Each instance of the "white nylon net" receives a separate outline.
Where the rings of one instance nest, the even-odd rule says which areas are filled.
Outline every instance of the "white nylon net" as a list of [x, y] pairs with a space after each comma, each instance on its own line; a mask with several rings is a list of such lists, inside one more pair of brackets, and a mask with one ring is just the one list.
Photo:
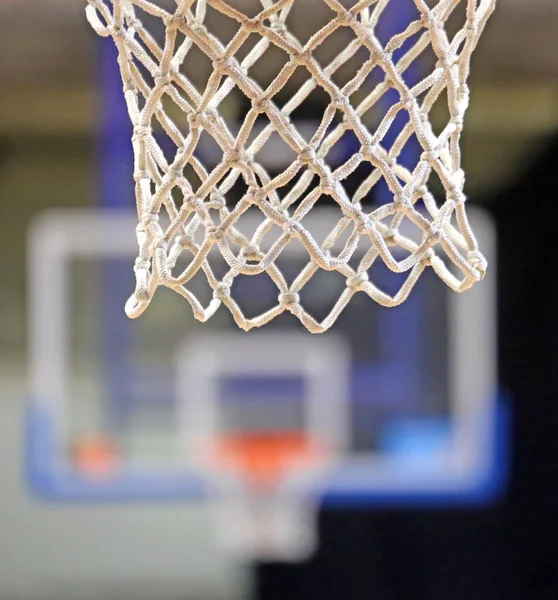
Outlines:
[[[469, 100], [468, 78], [471, 55], [497, 0], [414, 0], [418, 18], [382, 46], [376, 29], [386, 10], [399, 0], [314, 0], [331, 12], [328, 22], [303, 43], [290, 32], [293, 7], [310, 0], [262, 0], [257, 11], [246, 14], [255, 3], [229, 0], [182, 0], [151, 2], [147, 0], [89, 0], [86, 14], [97, 34], [112, 37], [117, 47], [126, 100], [134, 131], [139, 256], [135, 265], [137, 286], [125, 309], [131, 318], [144, 312], [159, 285], [169, 287], [189, 301], [198, 320], [206, 321], [225, 303], [238, 325], [246, 330], [263, 325], [288, 310], [315, 334], [329, 329], [354, 294], [362, 291], [384, 306], [396, 306], [405, 300], [425, 268], [431, 268], [453, 291], [462, 292], [483, 278], [487, 266], [467, 220], [459, 141]], [[278, 304], [257, 317], [246, 318], [230, 290], [236, 276], [265, 274], [274, 281], [278, 289]], [[347, 284], [328, 316], [320, 323], [304, 309], [299, 294], [319, 269], [339, 272]], [[290, 117], [317, 90], [326, 93], [329, 101], [312, 136], [304, 136]], [[339, 221], [325, 240], [316, 240], [303, 220], [317, 203], [328, 201], [339, 208]], [[259, 155], [272, 136], [278, 136], [293, 151], [294, 161], [280, 173], [270, 175]], [[288, 282], [275, 262], [289, 243], [303, 243], [309, 260], [294, 281]], [[369, 277], [374, 262], [382, 260], [391, 271], [407, 275], [395, 295], [384, 292]], [[234, 91], [246, 97], [250, 107], [236, 132], [224, 116], [225, 99]], [[357, 138], [360, 148], [339, 166], [332, 166], [330, 152], [348, 130]], [[271, 83], [263, 84], [257, 68], [271, 51], [285, 56]], [[210, 28], [208, 15], [217, 13], [234, 24], [235, 34], [224, 44]], [[210, 136], [223, 155], [216, 166], [205, 164], [197, 152], [202, 136]], [[189, 282], [202, 271], [214, 293], [205, 308], [189, 288]], [[317, 58], [323, 45], [340, 32], [347, 33], [347, 42], [327, 64]], [[405, 72], [428, 51], [434, 60], [417, 84], [406, 83]], [[399, 158], [411, 137], [419, 143], [423, 154], [411, 170]], [[211, 61], [212, 70], [201, 86], [190, 74], [201, 53]], [[261, 225], [248, 236], [241, 228], [242, 215], [247, 211], [261, 210]], [[440, 98], [447, 98], [446, 119], [436, 133], [431, 123], [431, 112]], [[385, 180], [392, 200], [378, 206], [368, 201], [376, 184]], [[399, 113], [408, 113], [408, 121], [389, 147], [383, 141]], [[349, 193], [345, 182], [362, 164], [370, 168], [354, 192]], [[174, 154], [169, 161], [154, 132], [161, 131], [174, 143]], [[217, 277], [210, 260], [217, 250], [227, 264], [225, 276]], [[390, 90], [398, 95], [374, 124], [371, 118]], [[348, 81], [340, 83], [338, 75], [347, 64], [360, 61]], [[368, 248], [359, 262], [352, 259], [358, 245], [365, 243]], [[294, 74], [302, 69], [307, 77], [293, 89]], [[231, 201], [232, 188], [244, 185], [240, 199]], [[165, 38], [157, 42], [156, 25], [149, 28], [141, 22], [157, 23]], [[437, 203], [432, 192], [432, 181], [443, 191]], [[382, 75], [372, 86], [369, 81], [379, 70]], [[410, 226], [418, 235], [405, 234]], [[292, 93], [283, 102], [285, 89]]]

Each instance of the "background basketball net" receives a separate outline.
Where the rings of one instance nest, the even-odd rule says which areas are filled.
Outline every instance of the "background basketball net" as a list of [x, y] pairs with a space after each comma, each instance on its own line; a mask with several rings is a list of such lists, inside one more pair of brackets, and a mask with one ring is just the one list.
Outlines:
[[[210, 482], [215, 515], [218, 521], [218, 531], [224, 545], [238, 556], [254, 559], [295, 561], [306, 559], [315, 551], [317, 544], [317, 491], [320, 477], [326, 474], [334, 457], [308, 434], [296, 432], [275, 432], [228, 434], [216, 439], [200, 461], [205, 467], [204, 475]], [[309, 486], [310, 481], [314, 483], [314, 488]]]
[[[135, 171], [139, 254], [135, 267], [137, 286], [125, 309], [130, 317], [137, 317], [146, 309], [159, 285], [173, 289], [189, 302], [197, 319], [206, 321], [225, 303], [238, 325], [246, 330], [263, 325], [288, 310], [314, 333], [328, 330], [355, 293], [364, 292], [383, 306], [396, 306], [405, 300], [425, 268], [430, 268], [457, 293], [465, 290], [485, 276], [486, 263], [467, 220], [459, 141], [469, 100], [468, 79], [471, 55], [497, 0], [414, 0], [418, 17], [383, 46], [376, 31], [387, 6], [398, 0], [320, 0], [331, 9], [331, 20], [303, 44], [288, 30], [293, 6], [310, 0], [262, 0], [255, 11], [253, 2], [214, 0], [180, 0], [156, 3], [145, 0], [89, 0], [87, 16], [96, 33], [113, 38], [117, 47], [127, 105], [134, 128]], [[327, 317], [319, 323], [304, 309], [299, 295], [319, 269], [339, 272], [348, 284]], [[230, 291], [236, 276], [265, 274], [277, 284], [278, 302], [262, 314], [247, 319]], [[327, 94], [328, 104], [312, 137], [305, 138], [290, 117], [317, 89]], [[325, 240], [317, 240], [305, 225], [305, 217], [318, 202], [330, 202], [339, 208], [339, 222]], [[270, 175], [257, 157], [272, 136], [278, 136], [293, 152], [293, 163], [280, 174]], [[287, 281], [274, 261], [290, 243], [303, 243], [309, 261], [294, 281]], [[369, 273], [377, 261], [405, 276], [397, 292], [391, 296], [374, 284]], [[232, 91], [245, 95], [249, 107], [238, 130], [233, 132], [222, 108]], [[359, 148], [340, 166], [331, 165], [330, 152], [348, 131], [357, 137]], [[284, 55], [283, 63], [271, 82], [264, 83], [255, 71], [270, 51]], [[237, 32], [225, 45], [207, 23], [212, 12], [234, 23]], [[187, 286], [198, 273], [205, 274], [214, 298], [204, 307]], [[211, 169], [198, 154], [201, 137], [210, 136], [223, 158]], [[327, 65], [316, 58], [323, 46], [343, 32], [349, 40]], [[430, 56], [431, 67], [419, 83], [409, 83], [405, 75], [411, 65], [423, 55]], [[417, 139], [423, 152], [414, 166], [403, 165], [399, 156], [410, 139]], [[438, 99], [447, 100], [447, 122], [435, 132], [429, 117]], [[212, 62], [212, 72], [201, 85], [191, 77], [201, 53]], [[261, 212], [261, 225], [251, 234], [242, 231], [242, 214], [256, 210]], [[377, 206], [368, 201], [379, 181], [387, 182], [391, 201]], [[386, 136], [401, 111], [409, 117], [393, 144], [385, 145]], [[369, 168], [355, 192], [348, 193], [345, 180], [363, 165]], [[173, 142], [173, 153], [164, 152], [155, 132], [161, 131]], [[212, 260], [217, 255], [226, 263], [225, 273], [218, 276]], [[306, 73], [305, 82], [293, 88], [294, 75], [302, 69]], [[357, 66], [348, 81], [339, 74], [355, 61]], [[366, 245], [363, 259], [353, 258], [358, 244]], [[230, 200], [234, 186], [243, 189], [239, 201]], [[382, 106], [383, 113], [371, 127], [371, 116]], [[437, 203], [432, 193], [433, 184], [443, 191]], [[397, 99], [386, 106], [385, 97], [395, 91]], [[336, 256], [330, 251], [341, 240], [343, 249]], [[154, 24], [149, 30], [140, 20]]]

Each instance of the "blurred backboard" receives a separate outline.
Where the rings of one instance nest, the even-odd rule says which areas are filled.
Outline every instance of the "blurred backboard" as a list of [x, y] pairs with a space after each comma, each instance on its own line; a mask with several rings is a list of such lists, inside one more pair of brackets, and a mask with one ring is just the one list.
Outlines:
[[[265, 332], [239, 333], [225, 310], [209, 324], [199, 324], [177, 296], [167, 293], [139, 321], [128, 321], [123, 314], [118, 325], [119, 347], [107, 347], [106, 295], [121, 309], [130, 288], [111, 275], [134, 258], [134, 213], [96, 210], [52, 211], [37, 220], [30, 234], [30, 357], [31, 399], [28, 426], [28, 470], [32, 487], [44, 497], [65, 500], [140, 500], [201, 498], [205, 491], [203, 479], [189, 464], [183, 441], [190, 425], [200, 427], [201, 420], [183, 418], [195, 399], [218, 413], [211, 425], [221, 431], [295, 428], [303, 430], [315, 422], [339, 447], [340, 461], [319, 488], [325, 504], [432, 503], [484, 501], [499, 489], [502, 465], [499, 450], [502, 435], [495, 360], [495, 290], [493, 269], [487, 281], [461, 296], [450, 292], [429, 272], [408, 303], [396, 309], [381, 308], [367, 298], [355, 297], [331, 334], [315, 337], [299, 332], [295, 320], [286, 315]], [[322, 273], [302, 300], [317, 314], [326, 311], [344, 283], [332, 273]], [[91, 471], [74, 460], [76, 443], [102, 439], [115, 452], [104, 471]], [[246, 278], [237, 284], [245, 310], [260, 310], [274, 290], [266, 275]], [[474, 209], [473, 218], [484, 248], [494, 257], [495, 243], [493, 226], [485, 214]], [[305, 262], [294, 248], [281, 257], [281, 268], [292, 277]], [[332, 214], [326, 209], [316, 212], [311, 227], [318, 238], [328, 229]], [[398, 283], [396, 274], [377, 271], [386, 288]], [[203, 298], [204, 282], [193, 281]], [[309, 410], [320, 417], [314, 422], [305, 415]]]

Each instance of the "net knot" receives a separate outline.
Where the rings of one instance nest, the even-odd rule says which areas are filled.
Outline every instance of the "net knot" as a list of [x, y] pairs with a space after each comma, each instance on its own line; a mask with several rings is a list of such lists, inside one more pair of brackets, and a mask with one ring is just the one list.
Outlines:
[[436, 68], [442, 68], [448, 71], [452, 69], [459, 61], [458, 57], [454, 55], [449, 56], [444, 56], [438, 59], [436, 66]]
[[312, 56], [311, 51], [305, 48], [301, 48], [301, 49], [295, 52], [291, 56], [291, 61], [295, 64], [302, 66], [307, 66], [312, 60]]
[[150, 126], [136, 126], [134, 129], [134, 136], [136, 139], [140, 139], [145, 141], [151, 134], [152, 130]]
[[194, 237], [191, 235], [178, 235], [175, 241], [176, 244], [185, 249], [191, 248], [194, 244]]
[[438, 18], [436, 16], [431, 10], [422, 14], [420, 20], [421, 25], [426, 28], [430, 28], [435, 30], [439, 30], [439, 29], [444, 27], [444, 23]]
[[133, 298], [137, 301], [137, 302], [142, 303], [149, 301], [150, 297], [147, 288], [143, 287], [139, 287], [135, 290]]
[[199, 111], [190, 113], [187, 117], [188, 123], [191, 130], [195, 130], [203, 128], [206, 115], [206, 111]]
[[141, 21], [138, 19], [134, 17], [127, 17], [126, 21], [128, 25], [128, 29], [132, 29], [136, 31], [140, 30], [143, 26]]
[[450, 121], [450, 122], [455, 128], [457, 132], [462, 132], [462, 131], [464, 127], [464, 120], [463, 116], [458, 115], [453, 117]]
[[390, 228], [385, 234], [383, 238], [386, 244], [391, 245], [396, 245], [397, 241], [397, 237], [399, 233], [398, 230], [394, 228]]
[[301, 152], [300, 152], [298, 157], [300, 163], [307, 165], [314, 163], [317, 159], [317, 155], [313, 147], [308, 146]]
[[167, 171], [167, 175], [172, 177], [174, 181], [175, 180], [180, 180], [183, 176], [183, 169], [180, 165], [180, 164], [173, 163], [168, 169]]
[[363, 159], [371, 163], [377, 163], [380, 159], [380, 149], [379, 145], [375, 144], [367, 144], [363, 145], [360, 151], [360, 154]]
[[350, 130], [354, 128], [354, 124], [350, 116], [347, 112], [344, 112], [342, 118], [341, 126], [346, 130]]
[[147, 180], [150, 184], [151, 180], [152, 179], [148, 176], [146, 171], [144, 170], [138, 170], [134, 173], [133, 178], [136, 183], [140, 183], [143, 179]]
[[429, 150], [424, 152], [423, 152], [421, 156], [421, 159], [431, 165], [436, 163], [438, 160], [438, 153], [434, 150]]
[[186, 23], [186, 19], [184, 15], [176, 14], [166, 15], [162, 18], [164, 23], [167, 28], [172, 28], [176, 29], [182, 27]]
[[394, 194], [394, 204], [396, 204], [398, 208], [403, 210], [412, 209], [413, 205], [408, 193], [408, 192], [400, 194]]
[[240, 149], [235, 149], [224, 157], [224, 162], [231, 168], [239, 168], [245, 166], [251, 166], [254, 162], [254, 156]]
[[214, 61], [213, 66], [215, 72], [222, 74], [227, 74], [233, 70], [234, 64], [234, 60], [229, 57], [223, 57]]
[[289, 220], [283, 225], [283, 229], [285, 233], [289, 238], [293, 238], [299, 235], [304, 229], [304, 228], [298, 221], [294, 220]]
[[130, 79], [124, 79], [123, 81], [123, 85], [122, 90], [125, 96], [127, 95], [125, 94], [131, 93], [136, 100], [138, 96], [138, 90], [132, 78], [128, 78]]
[[483, 254], [478, 251], [470, 251], [467, 255], [467, 261], [479, 275], [482, 279], [486, 274], [488, 264]]
[[205, 216], [206, 208], [203, 200], [196, 196], [191, 196], [186, 199], [186, 196], [185, 198], [183, 206], [181, 210], [185, 208], [188, 208], [196, 212], [196, 213], [202, 220]]
[[432, 248], [428, 248], [423, 255], [421, 259], [425, 266], [430, 267], [432, 266], [433, 260], [434, 259], [436, 255], [433, 249]]
[[271, 23], [271, 27], [270, 27], [273, 32], [277, 34], [282, 35], [286, 34], [288, 30], [284, 22], [278, 19], [274, 19]]
[[321, 182], [322, 194], [329, 196], [334, 196], [338, 190], [338, 182], [331, 174], [327, 174], [321, 178]]
[[126, 37], [127, 33], [127, 28], [123, 27], [118, 28], [114, 26], [112, 29], [112, 35], [116, 38]]
[[248, 194], [248, 198], [250, 202], [257, 205], [262, 203], [266, 198], [266, 193], [259, 188], [251, 188]]
[[467, 196], [460, 189], [456, 188], [452, 188], [452, 189], [448, 191], [447, 196], [448, 199], [456, 204], [461, 204], [466, 202], [467, 198]]
[[280, 294], [278, 298], [279, 303], [282, 307], [287, 308], [291, 308], [294, 306], [298, 305], [300, 301], [300, 297], [298, 293], [289, 292], [285, 292]]
[[198, 35], [202, 35], [207, 33], [207, 29], [203, 22], [204, 21], [197, 20], [197, 19], [192, 22], [191, 26], [190, 26], [192, 31]]
[[141, 258], [142, 257], [138, 257], [135, 262], [134, 266], [134, 270], [136, 273], [141, 270], [145, 271], [149, 271], [151, 265], [150, 260]]
[[224, 239], [225, 235], [222, 229], [211, 226], [206, 229], [206, 240], [214, 244], [220, 242]]
[[428, 194], [428, 187], [425, 185], [421, 185], [416, 188], [415, 193], [418, 196], [422, 198]]
[[212, 208], [219, 209], [219, 210], [226, 207], [226, 200], [224, 196], [220, 193], [218, 192], [212, 192], [210, 195], [210, 203], [212, 207]]
[[472, 37], [476, 37], [478, 33], [478, 26], [476, 22], [477, 21], [468, 21], [465, 27], [466, 33], [467, 31], [468, 36]]
[[254, 261], [259, 260], [260, 255], [261, 255], [260, 251], [258, 247], [254, 245], [249, 245], [242, 248], [241, 253], [242, 257], [249, 261]]
[[337, 13], [337, 20], [341, 26], [350, 26], [357, 22], [357, 16], [348, 11], [344, 11]]
[[372, 222], [370, 218], [366, 215], [360, 215], [356, 221], [356, 228], [357, 232], [361, 235], [366, 235], [372, 228]]
[[172, 77], [170, 73], [164, 73], [166, 74], [161, 74], [155, 78], [155, 82], [158, 86], [162, 87], [170, 85], [172, 81]]
[[356, 274], [346, 279], [346, 284], [348, 288], [354, 291], [360, 290], [363, 284], [369, 282], [369, 276], [367, 272], [361, 272], [363, 273]]
[[267, 113], [272, 107], [272, 103], [270, 99], [266, 96], [262, 96], [252, 100], [252, 106], [253, 110], [260, 114]]
[[214, 290], [214, 298], [221, 301], [225, 301], [231, 297], [231, 290], [230, 286], [224, 283], [219, 283]]
[[339, 94], [334, 98], [332, 99], [332, 103], [336, 108], [346, 114], [351, 107], [349, 99], [344, 94]]
[[147, 229], [151, 226], [153, 225], [157, 225], [159, 222], [159, 215], [155, 213], [147, 213], [145, 214], [144, 214], [141, 220], [144, 228]]
[[470, 91], [468, 86], [465, 84], [459, 87], [458, 92], [460, 107], [459, 107], [461, 111], [465, 112], [465, 111], [469, 105], [470, 101]]
[[255, 17], [251, 19], [247, 19], [243, 22], [243, 26], [248, 32], [252, 33], [256, 33], [261, 29], [262, 25], [260, 19], [257, 17]]
[[439, 243], [444, 236], [442, 229], [433, 224], [427, 229], [427, 237], [429, 241], [433, 244]]
[[401, 100], [401, 104], [404, 109], [409, 113], [411, 113], [415, 105], [415, 100], [412, 96], [408, 95], [408, 96], [402, 98]]

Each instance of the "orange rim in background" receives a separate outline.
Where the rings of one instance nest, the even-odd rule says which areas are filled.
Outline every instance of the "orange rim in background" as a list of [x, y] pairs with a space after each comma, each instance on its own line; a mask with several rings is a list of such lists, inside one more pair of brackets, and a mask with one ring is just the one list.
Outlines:
[[295, 468], [307, 466], [323, 460], [324, 450], [320, 445], [305, 432], [274, 431], [272, 432], [246, 432], [227, 434], [215, 440], [210, 459], [222, 469], [240, 472], [241, 476], [254, 487], [260, 488], [269, 488], [280, 482], [283, 478]]
[[81, 473], [89, 477], [98, 478], [102, 478], [110, 476], [117, 470], [119, 463], [118, 453], [116, 447], [108, 440], [100, 436], [90, 436], [77, 439], [72, 446], [71, 453], [73, 464]]

